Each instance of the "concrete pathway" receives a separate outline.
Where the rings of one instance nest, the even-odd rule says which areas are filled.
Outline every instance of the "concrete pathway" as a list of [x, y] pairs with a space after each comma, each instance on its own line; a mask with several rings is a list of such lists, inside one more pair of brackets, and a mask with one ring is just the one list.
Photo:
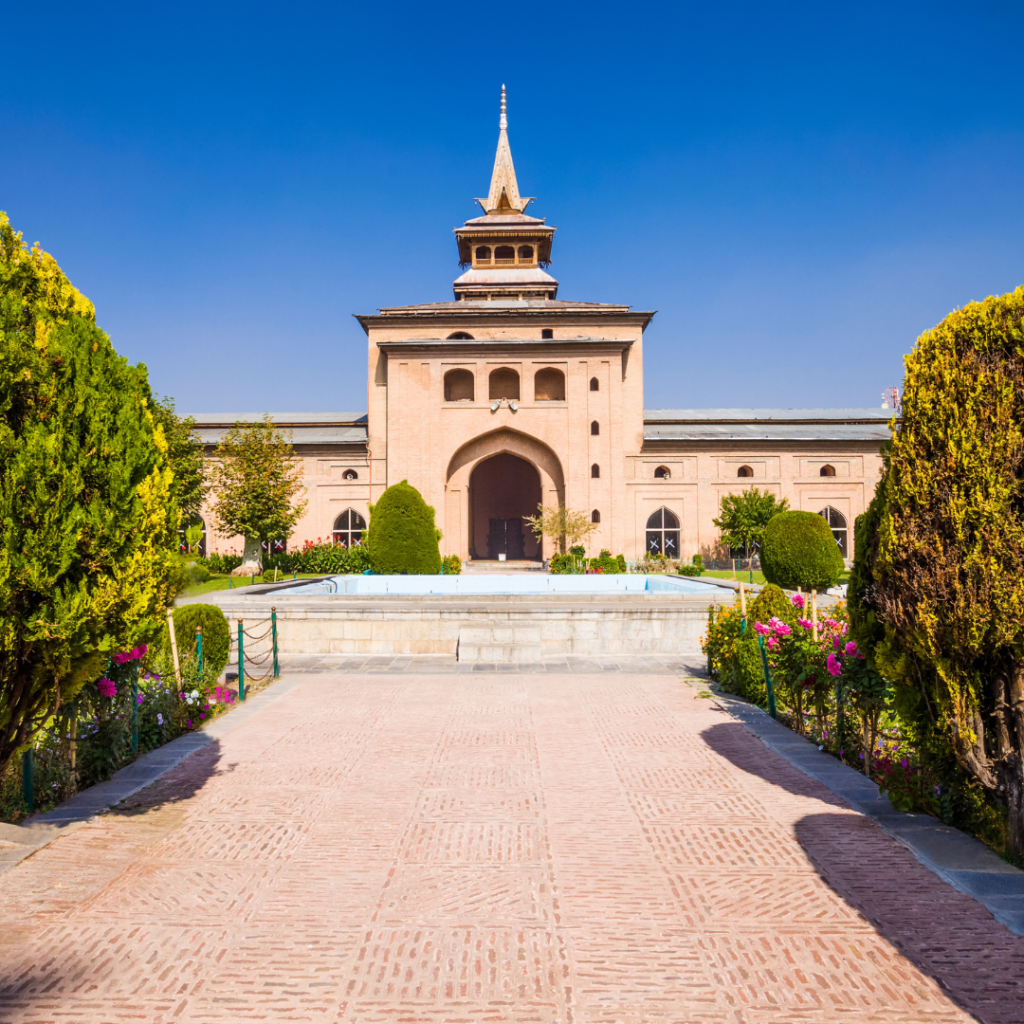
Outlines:
[[397, 1024], [750, 1022], [1018, 1022], [1024, 1019], [1024, 944], [976, 901], [948, 886], [901, 845], [672, 674], [323, 674], [294, 677], [292, 690], [211, 742], [114, 811], [65, 834], [0, 877], [0, 1022], [393, 1022]]

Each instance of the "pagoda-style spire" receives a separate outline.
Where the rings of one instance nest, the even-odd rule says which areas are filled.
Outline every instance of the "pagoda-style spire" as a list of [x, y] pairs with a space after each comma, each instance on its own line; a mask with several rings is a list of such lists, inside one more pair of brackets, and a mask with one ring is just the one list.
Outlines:
[[532, 197], [520, 197], [507, 134], [506, 88], [502, 84], [499, 129], [499, 137], [489, 194], [486, 199], [476, 199], [487, 214], [520, 214], [524, 212], [528, 204], [533, 201]]

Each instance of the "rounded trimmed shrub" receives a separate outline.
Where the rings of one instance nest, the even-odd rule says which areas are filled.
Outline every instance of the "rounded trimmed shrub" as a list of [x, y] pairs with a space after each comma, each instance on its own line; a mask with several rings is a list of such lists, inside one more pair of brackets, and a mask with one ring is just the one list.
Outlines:
[[[215, 681], [227, 665], [230, 655], [230, 632], [227, 618], [218, 606], [207, 604], [188, 604], [176, 608], [173, 613], [179, 660], [191, 655], [194, 649], [196, 628], [201, 628], [203, 640], [203, 676], [205, 681]], [[165, 650], [170, 650], [168, 631], [165, 624], [163, 632]]]
[[799, 613], [779, 586], [770, 584], [763, 588], [756, 598], [748, 606], [748, 629], [752, 629], [752, 623], [757, 622], [767, 624], [771, 618], [775, 617], [791, 625], [795, 624]]
[[773, 516], [765, 529], [761, 555], [762, 571], [769, 582], [788, 589], [798, 588], [824, 590], [834, 585], [844, 569], [844, 562], [831, 530], [823, 517], [814, 513], [798, 511], [787, 511]]
[[370, 507], [371, 516], [366, 541], [375, 574], [440, 574], [441, 558], [439, 550], [439, 534], [434, 521], [434, 509], [426, 504], [419, 491], [404, 480], [387, 489], [376, 504]]

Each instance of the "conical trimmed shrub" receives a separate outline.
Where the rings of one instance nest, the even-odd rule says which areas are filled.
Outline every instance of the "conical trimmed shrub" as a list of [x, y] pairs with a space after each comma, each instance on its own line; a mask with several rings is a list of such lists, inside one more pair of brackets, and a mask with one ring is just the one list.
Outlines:
[[438, 574], [440, 570], [439, 534], [434, 521], [435, 510], [426, 504], [419, 491], [404, 480], [387, 489], [376, 504], [370, 506], [371, 517], [367, 535], [367, 543], [375, 574]]

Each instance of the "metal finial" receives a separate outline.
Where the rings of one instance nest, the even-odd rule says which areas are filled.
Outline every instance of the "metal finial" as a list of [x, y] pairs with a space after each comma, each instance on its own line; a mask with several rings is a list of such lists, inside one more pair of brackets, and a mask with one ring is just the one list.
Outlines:
[[507, 130], [506, 97], [506, 89], [504, 84], [502, 83], [500, 113], [500, 119], [499, 126], [500, 130]]

